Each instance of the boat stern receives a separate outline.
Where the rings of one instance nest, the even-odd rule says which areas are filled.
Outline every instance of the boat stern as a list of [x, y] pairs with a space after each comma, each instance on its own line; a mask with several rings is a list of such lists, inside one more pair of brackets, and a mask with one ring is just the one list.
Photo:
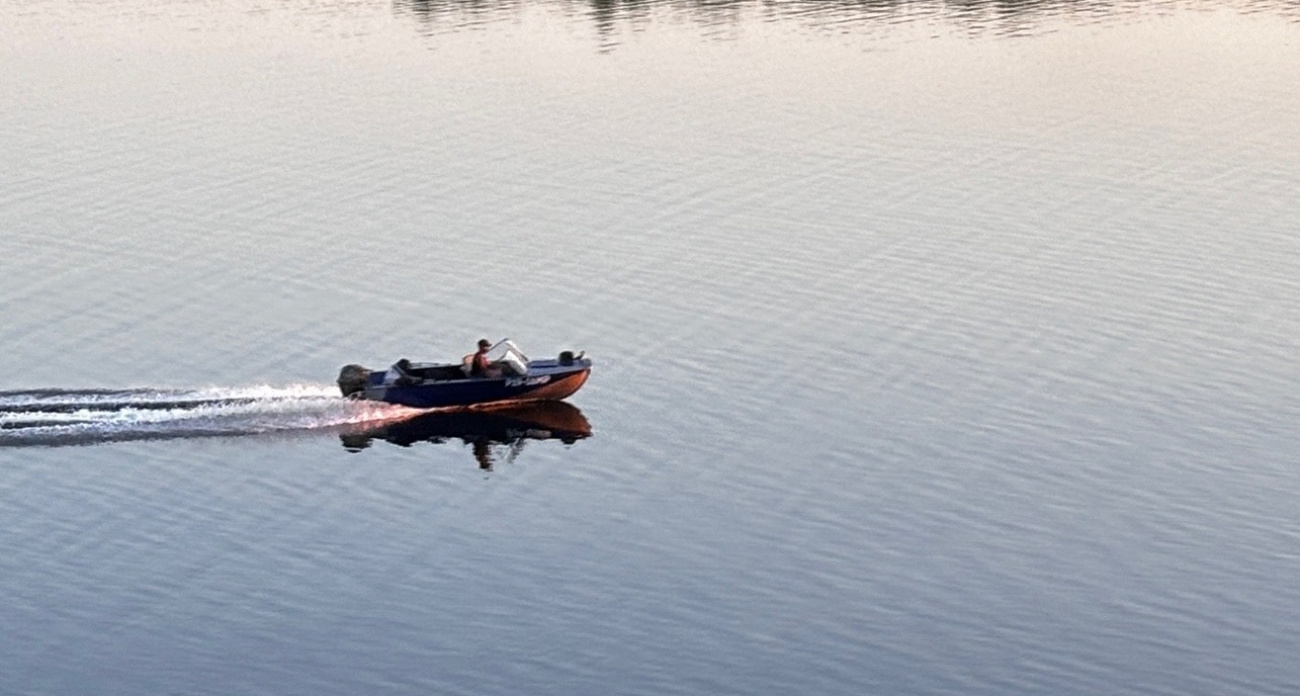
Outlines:
[[371, 380], [371, 370], [360, 365], [350, 363], [342, 368], [337, 379], [337, 383], [343, 396], [350, 397], [364, 393]]

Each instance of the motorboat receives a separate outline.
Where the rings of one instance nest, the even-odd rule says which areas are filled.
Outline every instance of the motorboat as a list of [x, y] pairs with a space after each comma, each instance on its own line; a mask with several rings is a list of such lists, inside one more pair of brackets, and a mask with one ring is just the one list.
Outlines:
[[339, 388], [345, 397], [385, 402], [420, 409], [482, 407], [533, 401], [563, 400], [580, 389], [589, 377], [592, 361], [583, 353], [561, 352], [556, 358], [530, 359], [510, 339], [503, 339], [488, 350], [489, 371], [484, 375], [472, 375], [470, 366], [473, 355], [468, 355], [459, 363], [420, 363], [402, 359], [386, 370], [373, 370], [354, 364], [343, 367], [338, 378]]

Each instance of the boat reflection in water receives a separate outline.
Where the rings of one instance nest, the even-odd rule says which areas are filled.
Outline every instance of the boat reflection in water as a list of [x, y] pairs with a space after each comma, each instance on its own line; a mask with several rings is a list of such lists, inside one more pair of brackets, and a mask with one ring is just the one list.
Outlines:
[[369, 427], [362, 427], [339, 434], [343, 447], [351, 452], [358, 452], [369, 447], [377, 439], [405, 447], [420, 442], [442, 443], [459, 439], [470, 446], [481, 469], [490, 470], [496, 462], [494, 449], [506, 448], [505, 462], [511, 462], [517, 457], [528, 440], [559, 440], [567, 445], [593, 435], [590, 424], [578, 408], [564, 401], [541, 401], [487, 410], [468, 410], [428, 413], [406, 420]]

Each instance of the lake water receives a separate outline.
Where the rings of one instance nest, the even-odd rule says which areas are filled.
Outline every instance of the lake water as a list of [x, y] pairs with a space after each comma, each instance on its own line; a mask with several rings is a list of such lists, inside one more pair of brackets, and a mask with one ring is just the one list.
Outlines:
[[[0, 694], [1293, 694], [1300, 690], [1300, 360], [1300, 12], [1289, 2], [597, 2], [8, 0], [0, 33], [0, 342]], [[400, 421], [410, 413], [343, 402], [332, 382], [342, 364], [459, 358], [481, 337], [510, 337], [536, 356], [583, 349], [596, 360], [592, 381], [546, 421]]]

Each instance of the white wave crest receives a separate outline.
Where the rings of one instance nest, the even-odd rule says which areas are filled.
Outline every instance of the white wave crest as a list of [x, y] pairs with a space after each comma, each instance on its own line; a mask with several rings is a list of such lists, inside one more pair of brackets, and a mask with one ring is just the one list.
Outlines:
[[282, 431], [307, 430], [406, 418], [418, 411], [399, 406], [341, 398], [333, 385], [302, 384], [285, 386], [210, 387], [190, 390], [149, 389], [111, 390], [56, 389], [0, 392], [0, 446], [83, 444], [124, 440], [225, 435], [244, 435]]

